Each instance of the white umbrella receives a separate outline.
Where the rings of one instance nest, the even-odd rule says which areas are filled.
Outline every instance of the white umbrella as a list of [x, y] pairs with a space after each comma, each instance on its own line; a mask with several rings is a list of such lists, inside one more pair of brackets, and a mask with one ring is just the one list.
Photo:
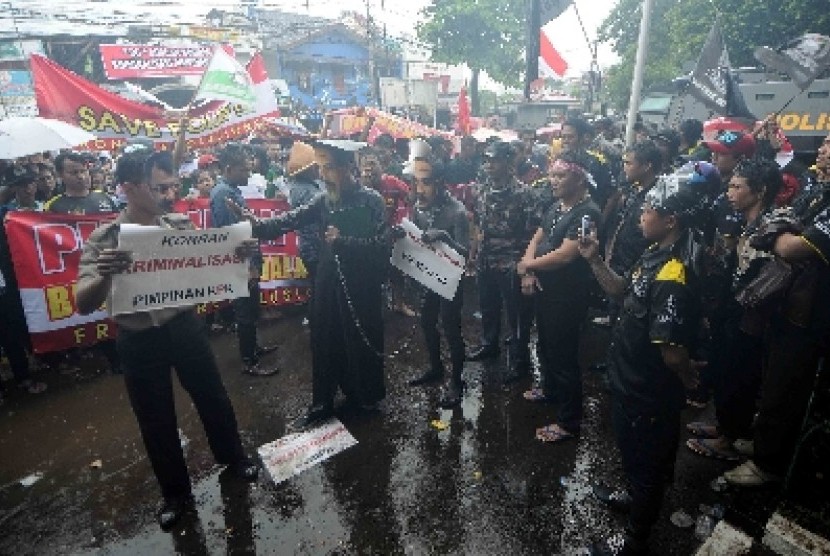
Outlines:
[[94, 135], [76, 126], [58, 120], [36, 117], [11, 117], [0, 121], [0, 159], [12, 159], [42, 152], [75, 147], [96, 139]]

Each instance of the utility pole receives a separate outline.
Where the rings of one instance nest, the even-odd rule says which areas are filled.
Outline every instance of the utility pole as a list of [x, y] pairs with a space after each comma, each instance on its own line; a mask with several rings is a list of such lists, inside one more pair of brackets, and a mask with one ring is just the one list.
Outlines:
[[540, 4], [540, 0], [530, 0], [529, 4], [528, 21], [528, 29], [526, 55], [526, 71], [524, 87], [524, 97], [526, 101], [530, 101], [531, 86], [531, 82], [537, 79], [539, 74], [538, 60], [540, 53], [540, 31], [541, 25]]
[[373, 39], [372, 24], [370, 8], [370, 0], [366, 0], [366, 15], [367, 37], [367, 45], [370, 52], [371, 60], [371, 71], [372, 85], [377, 105], [380, 107], [381, 103], [380, 78], [377, 63], [377, 53]]
[[632, 145], [634, 140], [634, 127], [639, 106], [648, 41], [648, 32], [653, 0], [644, 0], [642, 6], [642, 15], [640, 27], [637, 53], [630, 98], [626, 130], [625, 143], [627, 147]]

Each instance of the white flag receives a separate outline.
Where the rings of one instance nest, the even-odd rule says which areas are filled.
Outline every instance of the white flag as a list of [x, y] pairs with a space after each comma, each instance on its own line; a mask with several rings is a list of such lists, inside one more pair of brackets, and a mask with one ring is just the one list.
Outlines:
[[221, 100], [248, 105], [256, 104], [256, 94], [251, 77], [247, 70], [225, 51], [221, 47], [217, 47], [203, 76], [194, 100]]

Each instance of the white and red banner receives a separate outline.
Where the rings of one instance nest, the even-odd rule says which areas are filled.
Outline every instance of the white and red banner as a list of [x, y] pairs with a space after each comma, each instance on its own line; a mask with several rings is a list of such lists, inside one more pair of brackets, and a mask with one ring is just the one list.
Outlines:
[[[5, 226], [34, 352], [42, 353], [92, 345], [102, 340], [115, 337], [115, 327], [103, 310], [84, 316], [77, 314], [74, 296], [79, 262], [84, 242], [100, 223], [115, 218], [115, 214], [91, 215], [71, 215], [19, 211], [7, 213]], [[307, 301], [309, 293], [307, 272], [297, 252], [297, 239], [295, 233], [289, 233], [274, 241], [263, 243], [264, 260], [261, 277], [261, 304], [266, 305], [300, 304]], [[176, 211], [188, 214], [197, 227], [204, 228], [210, 225], [210, 211], [206, 198], [190, 201], [178, 201]], [[273, 200], [261, 199], [247, 201], [251, 210], [260, 216], [267, 217], [281, 213], [288, 208], [287, 203]], [[198, 306], [200, 313], [210, 309], [205, 306]]]
[[163, 78], [183, 76], [201, 75], [209, 64], [213, 50], [211, 46], [203, 45], [184, 46], [178, 45], [109, 44], [99, 45], [104, 71], [108, 79], [113, 80], [144, 78]]
[[124, 223], [119, 226], [118, 248], [131, 252], [132, 258], [128, 271], [113, 276], [110, 313], [114, 316], [174, 307], [211, 303], [249, 296], [248, 281], [248, 261], [236, 255], [235, 249], [251, 236], [251, 225], [247, 220], [221, 229], [197, 230], [183, 230]]
[[8, 212], [5, 221], [5, 227], [34, 353], [42, 353], [92, 345], [102, 340], [115, 337], [115, 328], [104, 309], [85, 316], [76, 313], [75, 291], [79, 261], [84, 242], [99, 224], [115, 218], [117, 214], [81, 215], [69, 215], [22, 211]]
[[258, 448], [258, 453], [268, 474], [274, 483], [278, 484], [308, 469], [357, 444], [357, 440], [353, 436], [338, 419], [334, 418], [320, 426], [308, 431], [290, 434]]
[[466, 262], [464, 257], [449, 246], [442, 242], [427, 244], [422, 241], [423, 231], [405, 217], [399, 224], [407, 234], [394, 244], [390, 262], [395, 267], [428, 289], [449, 300], [453, 300], [463, 274]]
[[568, 68], [568, 64], [553, 45], [545, 30], [540, 28], [540, 41], [539, 70], [539, 78], [550, 78], [563, 77]]
[[[88, 150], [115, 150], [129, 139], [142, 138], [153, 140], [158, 148], [170, 148], [180, 132], [178, 119], [170, 119], [161, 108], [132, 101], [104, 89], [42, 56], [31, 55], [31, 68], [39, 116], [56, 119], [76, 125], [97, 136], [98, 140], [87, 145]], [[246, 67], [257, 95], [256, 102], [251, 107], [218, 101], [205, 104], [191, 110], [187, 133], [189, 147], [197, 149], [246, 136], [258, 130], [267, 118], [279, 115], [276, 100], [270, 88], [261, 55], [257, 53]]]

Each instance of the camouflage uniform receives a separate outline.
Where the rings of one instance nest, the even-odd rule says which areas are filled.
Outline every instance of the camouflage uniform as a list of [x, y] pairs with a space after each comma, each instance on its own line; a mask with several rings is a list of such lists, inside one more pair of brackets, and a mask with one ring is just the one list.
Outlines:
[[480, 185], [477, 191], [474, 206], [474, 217], [481, 236], [477, 261], [479, 300], [482, 317], [482, 331], [481, 348], [498, 351], [500, 331], [502, 303], [505, 308], [511, 336], [510, 351], [513, 365], [526, 365], [529, 359], [528, 351], [529, 331], [532, 320], [532, 305], [521, 295], [519, 278], [516, 271], [516, 264], [523, 256], [528, 242], [539, 225], [538, 202], [531, 189], [513, 177], [506, 186], [496, 188], [490, 181]]

